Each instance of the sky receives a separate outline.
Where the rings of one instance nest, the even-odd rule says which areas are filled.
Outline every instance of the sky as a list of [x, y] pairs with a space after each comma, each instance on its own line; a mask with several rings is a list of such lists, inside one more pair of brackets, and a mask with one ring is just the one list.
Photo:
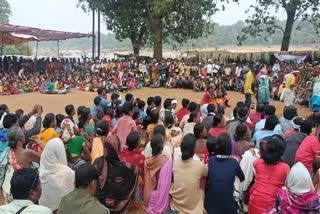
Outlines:
[[[6, 0], [11, 4], [12, 15], [10, 22], [11, 24], [27, 26], [47, 29], [86, 33], [91, 31], [92, 27], [92, 19], [91, 15], [85, 13], [82, 9], [77, 7], [78, 0]], [[213, 20], [221, 25], [230, 25], [235, 23], [240, 20], [244, 20], [248, 16], [245, 12], [255, 0], [240, 0], [240, 4], [228, 4], [225, 11], [221, 11], [214, 15]], [[105, 22], [101, 27], [102, 32], [107, 32], [105, 25]]]

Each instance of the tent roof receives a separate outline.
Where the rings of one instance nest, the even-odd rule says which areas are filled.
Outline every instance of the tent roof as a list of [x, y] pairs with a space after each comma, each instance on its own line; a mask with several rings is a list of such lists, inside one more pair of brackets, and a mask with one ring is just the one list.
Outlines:
[[36, 39], [34, 40], [41, 41], [54, 41], [70, 39], [75, 38], [82, 38], [86, 37], [88, 38], [94, 36], [91, 34], [78, 33], [59, 31], [51, 30], [47, 30], [36, 28], [13, 25], [5, 24], [0, 24], [0, 33], [9, 33], [22, 34], [34, 37], [36, 37]]

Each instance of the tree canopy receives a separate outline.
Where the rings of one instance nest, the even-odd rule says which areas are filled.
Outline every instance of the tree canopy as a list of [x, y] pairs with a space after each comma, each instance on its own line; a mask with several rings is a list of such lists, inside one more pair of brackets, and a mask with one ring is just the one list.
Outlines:
[[[128, 0], [79, 0], [80, 5], [87, 5], [89, 9], [94, 5], [100, 8], [104, 15], [108, 25], [108, 29], [114, 31], [116, 34], [118, 39], [130, 38], [135, 48], [134, 41], [140, 42], [140, 48], [149, 40], [154, 50], [154, 57], [160, 59], [162, 56], [163, 41], [169, 38], [181, 44], [189, 39], [193, 39], [201, 37], [204, 31], [208, 29], [211, 17], [218, 9], [217, 4], [211, 0], [134, 0], [136, 1]], [[227, 0], [219, 0], [222, 2]]]
[[[310, 22], [314, 27], [316, 33], [319, 33], [320, 21], [320, 15], [319, 11], [320, 7], [320, 0], [256, 0], [256, 5], [251, 5], [247, 12], [251, 11], [253, 13], [246, 21], [246, 26], [242, 30], [237, 39], [238, 39], [240, 45], [244, 41], [250, 37], [256, 38], [257, 37], [263, 37], [266, 41], [272, 35], [279, 31], [283, 34], [281, 49], [281, 51], [286, 51], [289, 49], [292, 31], [295, 23], [298, 22], [295, 29], [300, 29], [301, 23]], [[277, 20], [279, 19], [278, 14], [284, 10], [287, 16], [286, 21], [284, 25], [279, 25]]]
[[7, 24], [9, 23], [9, 19], [11, 15], [11, 9], [10, 4], [6, 1], [8, 0], [0, 0], [0, 24]]

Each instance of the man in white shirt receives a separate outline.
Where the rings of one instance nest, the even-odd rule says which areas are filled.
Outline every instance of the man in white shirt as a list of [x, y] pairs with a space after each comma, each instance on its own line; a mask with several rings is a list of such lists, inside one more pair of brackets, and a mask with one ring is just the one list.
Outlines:
[[210, 59], [209, 58], [208, 63], [205, 67], [206, 71], [207, 71], [207, 75], [210, 76], [214, 75], [213, 74], [214, 65], [212, 64], [212, 60]]
[[41, 185], [38, 173], [34, 169], [28, 168], [17, 170], [13, 173], [10, 184], [11, 184], [11, 193], [14, 200], [10, 204], [6, 205], [0, 206], [0, 213], [3, 214], [52, 214], [52, 212], [49, 208], [42, 206], [34, 204], [37, 203], [41, 195]]

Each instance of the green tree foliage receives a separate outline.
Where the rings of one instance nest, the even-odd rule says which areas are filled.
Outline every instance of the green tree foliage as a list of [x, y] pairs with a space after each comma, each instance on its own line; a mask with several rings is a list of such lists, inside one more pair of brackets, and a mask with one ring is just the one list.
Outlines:
[[[295, 23], [299, 23], [295, 25], [297, 30], [299, 30], [301, 26], [301, 23], [309, 22], [313, 25], [316, 32], [319, 33], [320, 21], [320, 15], [319, 11], [320, 7], [320, 0], [256, 0], [256, 4], [250, 6], [250, 9], [246, 12], [252, 11], [253, 13], [246, 21], [246, 26], [242, 30], [237, 39], [240, 45], [244, 41], [250, 37], [252, 38], [261, 37], [267, 41], [270, 36], [279, 32], [283, 34], [281, 47], [281, 51], [288, 51], [290, 44], [291, 37], [294, 26]], [[284, 24], [279, 25], [278, 18], [279, 20], [278, 14], [283, 10], [286, 12], [287, 18]]]
[[[140, 48], [142, 46], [149, 40], [154, 50], [154, 57], [158, 59], [162, 57], [163, 42], [168, 39], [173, 40], [181, 44], [187, 40], [201, 37], [206, 29], [207, 31], [212, 16], [217, 10], [217, 4], [211, 0], [134, 0], [79, 0], [79, 4], [87, 8], [92, 8], [92, 2], [103, 11], [108, 25], [108, 29], [114, 31], [118, 39], [130, 38], [134, 48], [136, 40]], [[229, 0], [219, 0], [222, 2], [226, 2]]]
[[11, 9], [10, 4], [6, 1], [8, 0], [0, 0], [0, 24], [7, 24], [9, 23], [9, 19], [11, 15]]
[[129, 38], [131, 41], [133, 50], [135, 55], [139, 55], [140, 48], [144, 47], [147, 41], [148, 35], [148, 30], [144, 12], [143, 7], [142, 1], [122, 0], [94, 0], [96, 1], [88, 0], [79, 0], [79, 3], [86, 12], [91, 8], [100, 8], [101, 12], [104, 17], [107, 24], [107, 29], [114, 32], [117, 40], [121, 41], [124, 39]]
[[4, 50], [3, 51], [4, 55], [15, 55], [28, 56], [32, 56], [33, 53], [32, 48], [30, 44], [27, 46], [27, 44], [19, 44], [21, 45], [11, 46], [4, 46]]

